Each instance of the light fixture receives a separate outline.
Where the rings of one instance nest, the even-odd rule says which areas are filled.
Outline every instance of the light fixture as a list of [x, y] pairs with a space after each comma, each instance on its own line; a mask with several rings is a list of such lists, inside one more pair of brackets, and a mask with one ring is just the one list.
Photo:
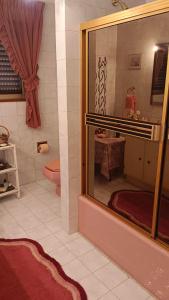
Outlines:
[[112, 0], [112, 5], [114, 6], [118, 6], [119, 5], [120, 6], [122, 10], [124, 10], [128, 9], [128, 7], [126, 3], [124, 1], [120, 0]]
[[154, 52], [158, 51], [159, 47], [160, 46], [155, 45], [153, 46], [153, 50]]

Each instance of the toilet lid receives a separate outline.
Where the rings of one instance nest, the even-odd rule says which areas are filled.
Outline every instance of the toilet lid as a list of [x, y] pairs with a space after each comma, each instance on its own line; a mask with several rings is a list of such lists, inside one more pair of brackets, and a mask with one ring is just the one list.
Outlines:
[[55, 161], [50, 161], [46, 166], [47, 169], [53, 172], [61, 171], [60, 170], [60, 161], [58, 160], [53, 160]]

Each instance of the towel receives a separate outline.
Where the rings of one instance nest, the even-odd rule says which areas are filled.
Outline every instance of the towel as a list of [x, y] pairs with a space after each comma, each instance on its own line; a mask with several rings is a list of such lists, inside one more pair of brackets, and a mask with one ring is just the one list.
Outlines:
[[126, 109], [129, 109], [134, 111], [135, 113], [136, 109], [136, 96], [134, 95], [127, 95], [126, 100]]

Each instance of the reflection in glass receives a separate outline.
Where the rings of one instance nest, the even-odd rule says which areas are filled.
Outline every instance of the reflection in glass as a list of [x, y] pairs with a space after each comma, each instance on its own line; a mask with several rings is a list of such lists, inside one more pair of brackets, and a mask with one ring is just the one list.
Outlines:
[[162, 105], [164, 96], [165, 83], [166, 77], [167, 64], [168, 56], [168, 44], [159, 44], [154, 47], [154, 53], [155, 51], [154, 60], [154, 67], [153, 72], [152, 87], [151, 100], [151, 104]]
[[[117, 213], [148, 231], [151, 231], [157, 163], [158, 152], [159, 144], [158, 139], [147, 140], [140, 132], [144, 129], [147, 133], [148, 127], [158, 123], [160, 129], [168, 55], [169, 31], [168, 13], [157, 15], [89, 32], [89, 55], [88, 68], [89, 72], [88, 93], [88, 117], [87, 115], [88, 133], [88, 194], [104, 204]], [[169, 191], [168, 175], [169, 165], [169, 158], [166, 158], [163, 186], [163, 190]], [[162, 221], [167, 223], [166, 218], [159, 218], [159, 227]], [[107, 125], [113, 124], [113, 119], [116, 124], [113, 128]], [[106, 115], [113, 116], [113, 118], [106, 118]], [[130, 129], [126, 129], [129, 124], [131, 124]], [[100, 119], [102, 119], [102, 123], [98, 123]], [[161, 209], [161, 217], [163, 213], [163, 209]], [[101, 115], [96, 117], [94, 114]], [[165, 197], [169, 196], [165, 193]]]
[[158, 15], [146, 18], [105, 28], [89, 32], [89, 112], [120, 117], [130, 118], [143, 121], [148, 121], [154, 123], [161, 123], [162, 108], [165, 80], [166, 69], [168, 54], [169, 30], [163, 29], [169, 27], [168, 18], [168, 13]]
[[88, 194], [119, 214], [145, 229], [151, 231], [153, 207], [154, 190], [156, 175], [158, 148], [158, 142], [145, 141], [146, 140], [124, 135], [118, 136], [115, 133], [94, 127], [89, 127], [88, 172]]
[[158, 238], [159, 238], [163, 241], [169, 243], [169, 132], [168, 132], [166, 148], [164, 160], [163, 178], [162, 183], [162, 191], [160, 199], [159, 217], [158, 220]]

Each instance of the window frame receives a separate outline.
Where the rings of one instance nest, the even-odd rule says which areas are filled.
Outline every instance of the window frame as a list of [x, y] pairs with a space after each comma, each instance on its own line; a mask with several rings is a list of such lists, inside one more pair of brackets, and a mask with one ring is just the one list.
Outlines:
[[[7, 94], [0, 94], [0, 102], [22, 102], [26, 101], [24, 95], [24, 88], [22, 79], [21, 78], [22, 86], [22, 93], [18, 94], [11, 94], [13, 93]], [[1, 41], [0, 42], [1, 46], [3, 47], [7, 55], [8, 57], [8, 55]], [[11, 69], [12, 69], [11, 63], [10, 65]]]

